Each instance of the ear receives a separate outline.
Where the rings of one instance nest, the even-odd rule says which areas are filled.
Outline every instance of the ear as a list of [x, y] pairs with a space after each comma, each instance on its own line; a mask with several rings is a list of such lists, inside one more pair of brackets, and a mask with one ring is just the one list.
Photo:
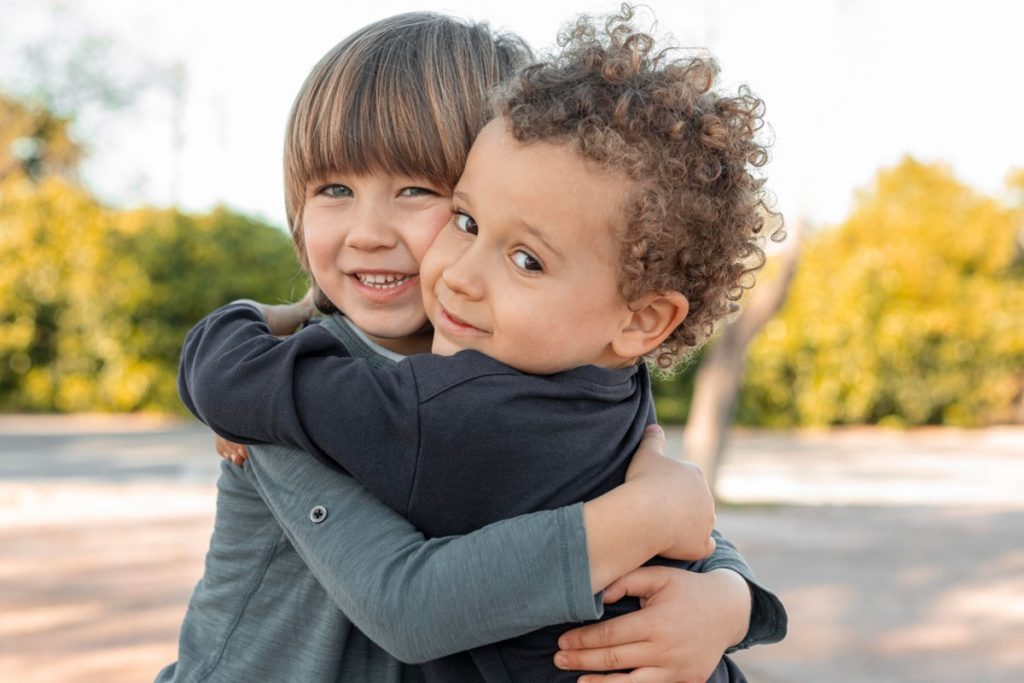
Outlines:
[[682, 322], [687, 316], [689, 308], [688, 300], [679, 292], [671, 291], [666, 293], [647, 295], [629, 305], [631, 315], [612, 342], [612, 348], [616, 354], [624, 358], [638, 358], [658, 347]]

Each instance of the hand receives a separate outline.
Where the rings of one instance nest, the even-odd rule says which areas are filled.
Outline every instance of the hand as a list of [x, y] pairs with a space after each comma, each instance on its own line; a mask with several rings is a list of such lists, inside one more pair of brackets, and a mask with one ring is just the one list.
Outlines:
[[297, 302], [284, 304], [266, 304], [252, 300], [240, 300], [240, 302], [248, 303], [257, 307], [260, 311], [270, 330], [271, 334], [278, 336], [286, 336], [295, 332], [298, 327], [313, 317], [316, 313], [312, 290], [309, 290], [302, 299]]
[[313, 300], [312, 290], [309, 290], [300, 301], [288, 304], [268, 305], [262, 305], [262, 311], [272, 334], [280, 336], [286, 336], [295, 332], [298, 327], [306, 322], [316, 314], [316, 310]]
[[670, 559], [697, 560], [706, 557], [714, 551], [715, 543], [711, 535], [716, 520], [714, 500], [701, 470], [695, 464], [664, 456], [664, 433], [658, 425], [650, 425], [645, 431], [645, 439], [633, 457], [626, 474], [627, 483], [646, 485], [657, 515], [653, 516], [664, 533], [665, 545], [657, 553]]
[[248, 452], [244, 445], [232, 442], [218, 435], [215, 435], [215, 445], [217, 453], [223, 458], [232, 462], [236, 465], [241, 466], [248, 457]]
[[630, 681], [638, 683], [705, 683], [714, 671], [725, 650], [745, 638], [750, 616], [750, 596], [748, 584], [738, 573], [721, 568], [707, 573], [697, 573], [668, 567], [652, 566], [637, 569], [610, 585], [603, 594], [606, 603], [615, 602], [627, 595], [640, 597], [641, 609], [616, 618], [567, 631], [559, 640], [560, 651], [555, 655], [555, 663], [560, 669], [598, 671], [633, 669], [629, 674], [588, 674], [579, 678], [579, 683]]

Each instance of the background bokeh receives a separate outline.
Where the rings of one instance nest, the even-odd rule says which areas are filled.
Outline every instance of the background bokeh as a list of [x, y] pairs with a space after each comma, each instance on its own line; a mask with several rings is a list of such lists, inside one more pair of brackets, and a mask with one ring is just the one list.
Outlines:
[[[746, 83], [765, 100], [774, 144], [766, 176], [788, 225], [741, 313], [689, 366], [655, 384], [660, 420], [668, 426], [669, 452], [701, 461], [717, 492], [719, 526], [790, 609], [790, 633], [783, 643], [736, 656], [755, 683], [1016, 683], [1024, 678], [1024, 142], [1017, 122], [1024, 107], [1023, 6], [997, 0], [652, 0], [641, 13], [683, 45], [709, 48], [720, 61], [724, 88]], [[579, 12], [612, 12], [615, 2], [327, 2], [319, 0], [243, 4], [221, 0], [145, 3], [126, 0], [0, 0], [0, 680], [31, 683], [148, 681], [175, 656], [177, 631], [192, 587], [200, 576], [212, 521], [218, 463], [208, 431], [183, 415], [174, 384], [180, 341], [201, 315], [234, 297], [292, 301], [307, 289], [285, 232], [281, 164], [284, 125], [294, 94], [316, 59], [350, 31], [376, 19], [413, 8], [445, 11], [520, 33], [539, 50], [552, 45], [558, 27]]]
[[[862, 424], [975, 426], [1024, 421], [1024, 137], [1013, 133], [1013, 112], [1024, 110], [1024, 90], [1012, 87], [1024, 62], [1024, 46], [1010, 33], [1022, 17], [1006, 2], [735, 2], [651, 3], [639, 20], [686, 46], [707, 46], [721, 60], [724, 88], [745, 82], [766, 99], [775, 145], [766, 174], [779, 208], [800, 232], [789, 240], [801, 256], [784, 308], [752, 344], [736, 411], [740, 423], [770, 426]], [[0, 260], [0, 411], [179, 411], [172, 381], [178, 345], [188, 327], [213, 306], [240, 295], [280, 301], [298, 296], [306, 287], [283, 236], [280, 158], [283, 126], [293, 96], [314, 60], [353, 28], [382, 16], [424, 5], [303, 2], [242, 12], [232, 3], [6, 2], [0, 36]], [[558, 27], [579, 12], [615, 9], [609, 5], [549, 2], [541, 14], [503, 3], [431, 6], [521, 33], [540, 50], [551, 47]], [[688, 413], [694, 366], [657, 388], [662, 421], [682, 422]]]

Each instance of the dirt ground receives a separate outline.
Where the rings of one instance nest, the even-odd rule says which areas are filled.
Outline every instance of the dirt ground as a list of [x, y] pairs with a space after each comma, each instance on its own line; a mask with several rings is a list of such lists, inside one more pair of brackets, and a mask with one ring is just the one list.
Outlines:
[[[736, 659], [753, 683], [1017, 683], [1024, 680], [1024, 429], [999, 429], [974, 432], [936, 430], [906, 433], [866, 430], [788, 433], [740, 432], [734, 435], [720, 480], [719, 528], [742, 549], [762, 581], [780, 594], [790, 614], [790, 635], [783, 643], [738, 654]], [[192, 586], [199, 576], [211, 526], [217, 460], [206, 433], [194, 425], [145, 418], [47, 417], [0, 416], [0, 682], [146, 682], [175, 657], [177, 630]], [[679, 431], [670, 431], [670, 448], [679, 448]]]

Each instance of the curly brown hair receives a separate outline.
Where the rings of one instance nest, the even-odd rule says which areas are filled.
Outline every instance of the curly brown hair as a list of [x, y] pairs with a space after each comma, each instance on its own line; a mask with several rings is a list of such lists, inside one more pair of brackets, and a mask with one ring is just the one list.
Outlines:
[[754, 274], [765, 262], [762, 233], [766, 219], [778, 220], [772, 239], [782, 239], [781, 218], [771, 208], [757, 170], [767, 162], [767, 145], [759, 140], [765, 105], [744, 86], [732, 97], [712, 90], [719, 68], [713, 59], [698, 54], [679, 57], [676, 48], [658, 48], [653, 37], [630, 26], [635, 11], [624, 4], [619, 13], [605, 20], [602, 31], [594, 18], [584, 16], [559, 35], [559, 54], [524, 69], [495, 93], [493, 111], [504, 118], [513, 137], [522, 142], [539, 141], [568, 144], [600, 167], [623, 173], [633, 184], [622, 232], [620, 291], [629, 302], [649, 293], [681, 292], [690, 303], [687, 317], [658, 348], [647, 355], [663, 370], [672, 367], [707, 339], [716, 323], [737, 309], [736, 302], [754, 283]]

